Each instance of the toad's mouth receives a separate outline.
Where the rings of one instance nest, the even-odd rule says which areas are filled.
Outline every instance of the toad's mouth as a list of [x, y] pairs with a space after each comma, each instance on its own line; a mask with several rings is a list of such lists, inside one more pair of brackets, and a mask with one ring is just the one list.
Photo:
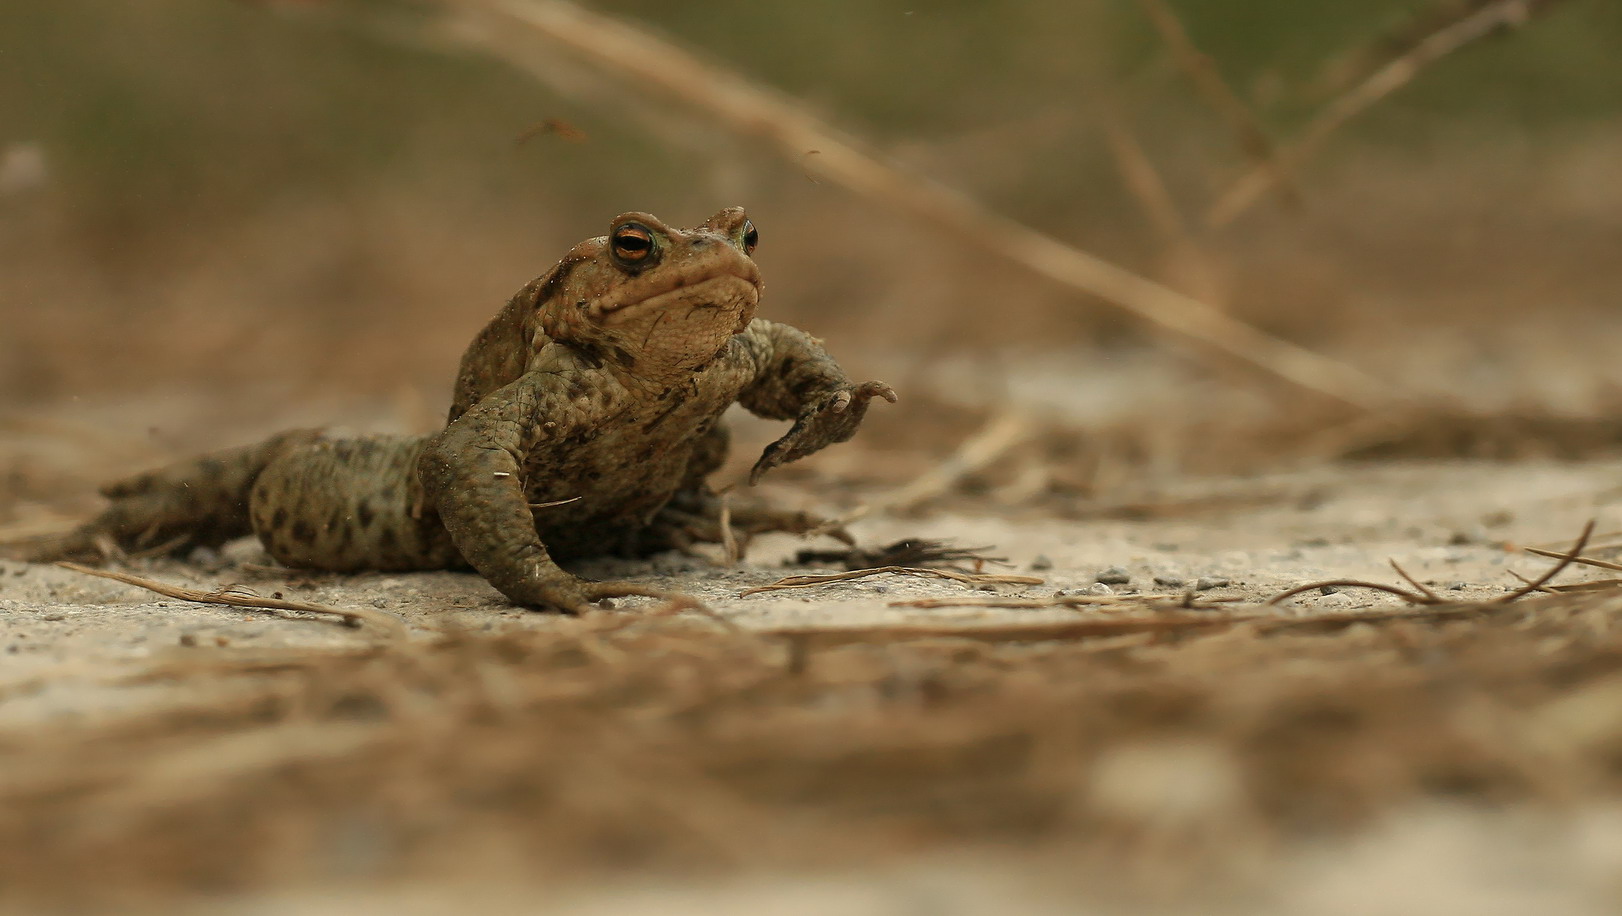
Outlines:
[[710, 275], [639, 299], [616, 302], [598, 302], [598, 309], [605, 319], [618, 322], [649, 310], [686, 309], [690, 311], [716, 309], [730, 316], [755, 306], [759, 297], [759, 288], [754, 280], [737, 274], [723, 273]]

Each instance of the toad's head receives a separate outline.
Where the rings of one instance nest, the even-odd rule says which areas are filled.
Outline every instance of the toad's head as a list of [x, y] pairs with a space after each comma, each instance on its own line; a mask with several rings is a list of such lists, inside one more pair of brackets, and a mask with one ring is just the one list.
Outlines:
[[556, 266], [538, 291], [539, 329], [547, 338], [604, 354], [638, 375], [696, 371], [713, 361], [731, 336], [742, 331], [754, 317], [762, 287], [759, 271], [752, 258], [759, 236], [742, 208], [727, 208], [694, 229], [674, 229], [650, 214], [631, 211], [612, 220], [607, 235], [580, 243]]

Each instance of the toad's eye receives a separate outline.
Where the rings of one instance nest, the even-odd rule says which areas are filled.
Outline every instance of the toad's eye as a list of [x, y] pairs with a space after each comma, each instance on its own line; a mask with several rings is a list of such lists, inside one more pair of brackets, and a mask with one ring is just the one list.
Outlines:
[[759, 233], [752, 221], [746, 220], [743, 227], [742, 240], [745, 253], [752, 255], [758, 244], [759, 238]]
[[614, 257], [623, 263], [630, 265], [640, 264], [648, 260], [654, 251], [654, 242], [652, 234], [646, 227], [635, 223], [628, 223], [615, 229], [611, 237], [611, 246]]

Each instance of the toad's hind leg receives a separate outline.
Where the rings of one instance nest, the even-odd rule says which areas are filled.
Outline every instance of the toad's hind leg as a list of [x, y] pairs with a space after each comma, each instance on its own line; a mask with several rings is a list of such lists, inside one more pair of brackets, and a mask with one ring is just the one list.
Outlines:
[[285, 565], [336, 571], [371, 570], [412, 570], [466, 567], [435, 511], [427, 505], [415, 468], [426, 441], [423, 437], [376, 435], [349, 439], [320, 438], [300, 443], [277, 456], [259, 475], [248, 502], [253, 529], [270, 555]]
[[94, 519], [65, 534], [45, 536], [10, 545], [10, 553], [37, 562], [72, 559], [99, 561], [119, 552], [148, 553], [182, 553], [196, 546], [213, 547], [251, 532], [248, 495], [265, 466], [289, 450], [318, 437], [318, 430], [298, 430], [283, 433], [257, 444], [210, 453], [107, 484], [100, 490], [112, 503]]

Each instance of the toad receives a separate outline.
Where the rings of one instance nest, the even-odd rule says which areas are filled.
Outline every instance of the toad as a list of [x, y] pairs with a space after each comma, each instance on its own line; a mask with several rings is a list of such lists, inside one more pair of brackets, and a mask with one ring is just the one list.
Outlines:
[[[763, 283], [753, 257], [759, 233], [741, 208], [729, 208], [694, 229], [675, 229], [646, 213], [626, 213], [612, 220], [607, 235], [577, 244], [555, 267], [523, 288], [476, 337], [462, 359], [447, 426], [431, 435], [340, 438], [315, 429], [286, 432], [254, 445], [207, 454], [107, 485], [108, 509], [76, 530], [33, 545], [31, 560], [104, 555], [110, 550], [182, 552], [254, 533], [271, 556], [287, 566], [338, 571], [473, 568], [513, 603], [574, 613], [605, 597], [669, 594], [637, 583], [587, 581], [560, 568], [557, 562], [598, 555], [642, 555], [714, 536], [714, 496], [704, 481], [724, 460], [728, 442], [720, 416], [735, 402], [763, 418], [794, 421], [788, 433], [767, 447], [750, 472], [751, 484], [769, 469], [853, 437], [873, 397], [896, 401], [894, 391], [880, 382], [853, 383], [816, 339], [797, 329], [755, 317]], [[794, 530], [810, 527], [803, 517], [763, 512], [754, 525]]]

